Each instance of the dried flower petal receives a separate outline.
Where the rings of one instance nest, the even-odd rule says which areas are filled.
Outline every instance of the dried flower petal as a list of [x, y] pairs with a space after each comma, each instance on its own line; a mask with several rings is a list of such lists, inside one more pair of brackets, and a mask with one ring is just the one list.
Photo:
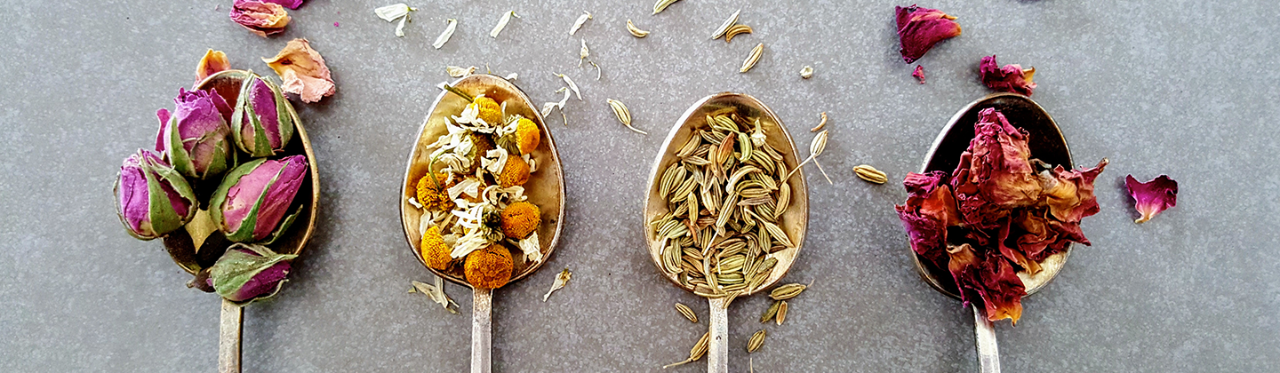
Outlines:
[[981, 300], [988, 320], [993, 321], [1010, 318], [1015, 326], [1022, 312], [1020, 300], [1026, 295], [1025, 288], [1010, 264], [999, 256], [995, 256], [988, 253], [974, 250], [968, 243], [957, 246], [950, 246], [947, 251], [950, 260], [948, 267], [957, 285], [961, 290], [961, 298], [966, 306], [971, 302]]
[[1143, 183], [1136, 180], [1132, 175], [1127, 175], [1126, 180], [1126, 186], [1131, 196], [1135, 201], [1135, 208], [1142, 215], [1134, 223], [1144, 223], [1164, 210], [1176, 206], [1176, 199], [1178, 191], [1177, 182], [1171, 179], [1166, 175], [1162, 175], [1150, 181]]
[[311, 48], [307, 39], [293, 39], [274, 57], [270, 59], [263, 59], [280, 77], [283, 83], [281, 87], [285, 92], [298, 94], [303, 102], [310, 103], [320, 101], [322, 97], [334, 95], [336, 87], [330, 76], [330, 71], [327, 67], [323, 58], [318, 52]]
[[546, 302], [550, 295], [555, 291], [560, 289], [564, 287], [571, 278], [572, 274], [568, 268], [564, 268], [557, 276], [552, 286], [548, 292], [544, 296], [544, 302]]
[[225, 53], [221, 51], [217, 51], [209, 49], [201, 59], [196, 70], [196, 85], [209, 76], [218, 72], [231, 69], [229, 62]]
[[584, 12], [584, 14], [579, 17], [575, 22], [568, 34], [572, 36], [589, 20], [592, 19], [592, 15], [588, 12]]
[[304, 0], [259, 0], [266, 3], [273, 3], [281, 5], [290, 9], [297, 10], [304, 2]]
[[1035, 68], [1023, 69], [1019, 64], [1010, 64], [1000, 68], [996, 61], [996, 55], [983, 57], [979, 66], [980, 78], [984, 85], [993, 90], [1003, 92], [1012, 92], [1028, 96], [1032, 95], [1033, 91], [1037, 86], [1032, 80], [1035, 72]]
[[916, 78], [919, 82], [919, 84], [926, 84], [926, 79], [924, 73], [924, 69], [922, 65], [917, 65], [912, 74], [912, 76]]
[[503, 14], [495, 28], [491, 30], [490, 35], [491, 37], [496, 39], [499, 34], [506, 26], [510, 22], [511, 17], [522, 18], [513, 11], [508, 11]]
[[1091, 216], [1100, 211], [1093, 192], [1094, 188], [1093, 184], [1098, 174], [1102, 172], [1109, 161], [1104, 158], [1093, 168], [1077, 170], [1065, 170], [1061, 165], [1051, 170], [1042, 171], [1039, 175], [1047, 204], [1053, 217], [1059, 221], [1077, 223], [1084, 217]]
[[233, 21], [256, 34], [263, 37], [283, 32], [290, 19], [283, 7], [279, 4], [248, 0], [236, 0], [229, 15]]
[[455, 31], [457, 26], [458, 21], [455, 19], [447, 19], [446, 22], [447, 25], [445, 30], [438, 37], [433, 43], [434, 49], [440, 49], [443, 45], [447, 43]]
[[920, 58], [938, 42], [960, 35], [961, 31], [960, 25], [952, 20], [957, 18], [944, 13], [938, 10], [920, 7], [913, 5], [907, 8], [895, 7], [897, 28], [901, 47], [900, 52], [906, 63], [911, 63]]
[[909, 173], [903, 183], [909, 195], [906, 203], [895, 208], [908, 234], [913, 251], [940, 266], [945, 262], [945, 247], [947, 239], [947, 227], [960, 226], [960, 215], [945, 172], [935, 171], [925, 174]]
[[1005, 116], [991, 107], [980, 111], [975, 128], [975, 136], [968, 149], [963, 154], [951, 182], [965, 223], [977, 229], [985, 230], [997, 228], [998, 221], [1008, 215], [1010, 209], [1034, 205], [1040, 201], [1042, 189], [1041, 182], [1036, 176], [1029, 161], [1030, 152], [1027, 143], [1027, 133], [1010, 125]]
[[451, 313], [457, 314], [456, 308], [459, 306], [443, 292], [444, 286], [442, 278], [438, 276], [434, 276], [434, 285], [431, 285], [416, 281], [412, 281], [413, 288], [409, 291], [412, 293], [416, 288], [416, 291], [425, 295], [429, 301], [439, 304]]

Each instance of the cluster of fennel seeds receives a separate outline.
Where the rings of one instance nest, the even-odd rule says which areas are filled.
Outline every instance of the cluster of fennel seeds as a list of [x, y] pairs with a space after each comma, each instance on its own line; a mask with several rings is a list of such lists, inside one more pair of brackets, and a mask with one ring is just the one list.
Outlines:
[[[444, 119], [448, 131], [427, 148], [434, 148], [427, 175], [418, 181], [419, 197], [410, 198], [410, 203], [423, 209], [419, 230], [424, 237], [423, 258], [431, 267], [442, 271], [454, 268], [457, 261], [476, 251], [487, 250], [496, 245], [519, 248], [526, 263], [539, 263], [543, 258], [536, 227], [541, 222], [536, 207], [528, 202], [523, 185], [528, 179], [528, 175], [536, 171], [536, 164], [530, 153], [536, 146], [540, 133], [532, 121], [519, 115], [507, 115], [505, 103], [500, 106], [493, 100], [482, 95], [473, 98], [460, 115]], [[496, 288], [507, 283], [513, 270], [510, 259], [498, 261], [509, 274], [485, 280], [481, 285], [474, 280], [470, 260], [464, 272], [469, 282], [483, 288]], [[450, 257], [444, 264], [428, 257], [428, 238], [438, 234]], [[511, 236], [514, 225], [521, 236]], [[528, 209], [521, 214], [511, 211]], [[494, 272], [481, 268], [487, 275]], [[438, 165], [444, 165], [440, 170], [434, 170]]]
[[751, 294], [765, 282], [778, 260], [772, 254], [795, 246], [779, 225], [780, 217], [790, 204], [791, 190], [787, 183], [788, 173], [780, 152], [768, 144], [758, 118], [745, 119], [732, 112], [706, 116], [707, 128], [695, 129], [690, 139], [676, 154], [678, 160], [665, 169], [659, 184], [659, 194], [667, 203], [668, 212], [648, 222], [660, 240], [662, 266], [665, 272], [675, 275], [682, 285], [705, 297], [728, 297], [730, 302], [740, 294]]

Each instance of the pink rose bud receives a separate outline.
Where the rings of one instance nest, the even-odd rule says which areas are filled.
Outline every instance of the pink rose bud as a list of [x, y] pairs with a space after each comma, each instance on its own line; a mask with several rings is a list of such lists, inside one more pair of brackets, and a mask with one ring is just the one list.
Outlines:
[[137, 153], [126, 159], [123, 163], [115, 189], [117, 204], [118, 216], [128, 232], [137, 239], [148, 240], [160, 237], [180, 228], [192, 219], [197, 209], [195, 195], [183, 176], [166, 163], [158, 152], [141, 149]]
[[212, 89], [205, 91], [187, 91], [181, 89], [175, 101], [177, 105], [172, 117], [168, 111], [162, 109], [157, 112], [161, 125], [164, 151], [176, 170], [188, 177], [201, 180], [220, 175], [228, 169], [231, 162], [231, 148], [229, 120], [233, 112], [225, 100]]
[[278, 254], [266, 247], [257, 245], [235, 244], [210, 268], [207, 282], [215, 292], [226, 299], [236, 303], [268, 298], [276, 294], [281, 288], [291, 268], [290, 262], [297, 256]]
[[227, 174], [210, 200], [211, 218], [229, 240], [236, 242], [254, 242], [263, 241], [267, 244], [271, 243], [286, 231], [301, 210], [301, 204], [291, 213], [287, 214], [294, 198], [304, 181], [309, 167], [305, 156], [295, 155], [276, 160], [258, 159], [238, 166]]
[[253, 157], [265, 157], [279, 154], [289, 142], [294, 132], [294, 124], [288, 102], [275, 84], [255, 74], [249, 74], [249, 78], [245, 78], [230, 121], [233, 137], [238, 148]]

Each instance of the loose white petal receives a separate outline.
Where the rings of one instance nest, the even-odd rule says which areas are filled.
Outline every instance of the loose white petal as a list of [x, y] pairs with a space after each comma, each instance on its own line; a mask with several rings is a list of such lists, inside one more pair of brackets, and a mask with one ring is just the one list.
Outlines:
[[517, 18], [521, 18], [513, 11], [508, 12], [504, 13], [498, 24], [495, 27], [490, 33], [491, 37], [496, 39], [499, 34], [506, 26], [510, 20], [513, 15]]
[[510, 81], [512, 81], [517, 80], [518, 76], [518, 73], [512, 73], [508, 75], [503, 79]]
[[459, 78], [471, 75], [478, 69], [474, 65], [468, 68], [464, 68], [456, 66], [446, 66], [446, 73], [450, 76], [455, 78]]
[[396, 36], [399, 37], [403, 37], [404, 35], [404, 27], [409, 17], [407, 15], [402, 17], [401, 17], [395, 31]]
[[590, 54], [589, 49], [585, 43], [585, 39], [581, 39], [581, 43], [580, 56], [579, 66], [581, 66], [583, 60], [587, 58]]
[[403, 3], [380, 7], [375, 9], [375, 14], [382, 19], [389, 22], [393, 22], [402, 17], [407, 16], [410, 11], [416, 11], [416, 8], [410, 7]]
[[444, 44], [448, 42], [455, 30], [457, 26], [458, 21], [455, 19], [447, 19], [447, 26], [443, 33], [437, 38], [433, 44], [434, 49], [440, 49]]
[[557, 76], [562, 78], [569, 87], [574, 93], [581, 102], [583, 100], [581, 96], [580, 91], [577, 86], [567, 75], [561, 74], [556, 74]]
[[584, 12], [584, 14], [579, 17], [569, 32], [569, 35], [573, 35], [584, 25], [587, 20], [592, 19], [592, 15], [588, 12]]
[[532, 263], [536, 263], [541, 262], [543, 258], [539, 238], [538, 240], [537, 232], [533, 232], [530, 236], [525, 239], [519, 241], [519, 246], [528, 261]]

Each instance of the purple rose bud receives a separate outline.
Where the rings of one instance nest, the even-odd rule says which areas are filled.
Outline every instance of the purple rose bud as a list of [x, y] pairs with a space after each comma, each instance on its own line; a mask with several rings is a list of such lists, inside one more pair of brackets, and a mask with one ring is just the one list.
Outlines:
[[230, 164], [231, 149], [229, 120], [233, 111], [223, 98], [212, 89], [205, 91], [188, 91], [181, 89], [175, 101], [177, 107], [172, 115], [163, 109], [158, 111], [157, 115], [161, 122], [161, 136], [164, 150], [175, 169], [187, 177], [203, 179], [222, 174]]
[[293, 221], [301, 207], [286, 215], [307, 174], [308, 164], [304, 155], [294, 155], [277, 160], [259, 159], [238, 166], [228, 173], [210, 200], [211, 217], [228, 239], [235, 242], [255, 242], [264, 240], [269, 244], [281, 235]]
[[140, 149], [137, 153], [124, 160], [115, 188], [118, 216], [128, 232], [137, 239], [148, 240], [163, 236], [181, 227], [191, 220], [196, 212], [196, 198], [185, 178], [165, 162], [159, 153], [151, 150]]
[[235, 244], [209, 269], [208, 284], [221, 296], [233, 302], [242, 302], [270, 297], [278, 292], [291, 268], [290, 262], [297, 256], [278, 254], [264, 246], [255, 245]]
[[279, 154], [293, 137], [294, 127], [291, 106], [275, 84], [255, 74], [250, 74], [249, 78], [244, 81], [230, 123], [237, 148], [254, 157], [266, 157]]

